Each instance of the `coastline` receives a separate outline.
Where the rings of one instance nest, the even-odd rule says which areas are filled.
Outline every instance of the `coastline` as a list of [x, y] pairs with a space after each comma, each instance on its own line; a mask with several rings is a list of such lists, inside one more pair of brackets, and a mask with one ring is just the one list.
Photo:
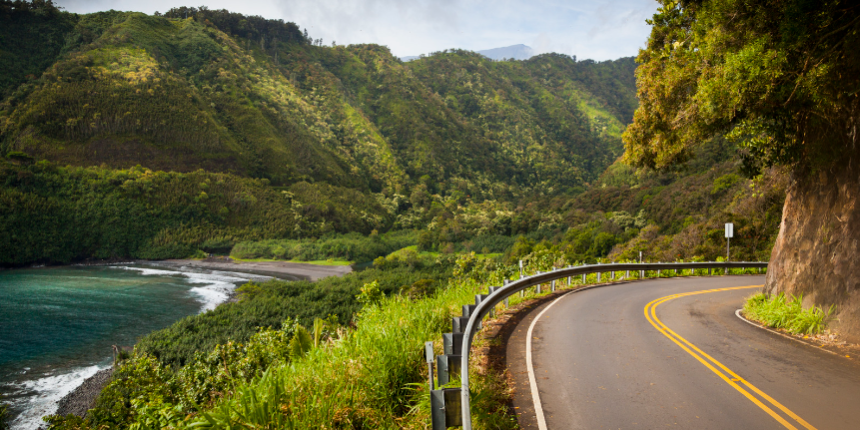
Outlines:
[[[68, 266], [100, 266], [131, 265], [184, 272], [207, 271], [218, 271], [240, 273], [270, 277], [286, 280], [305, 280], [314, 281], [331, 276], [341, 276], [353, 271], [350, 266], [327, 266], [304, 263], [282, 262], [237, 262], [227, 257], [221, 258], [216, 257], [203, 260], [118, 261], [86, 262]], [[74, 415], [83, 418], [94, 405], [103, 388], [109, 383], [113, 371], [112, 367], [99, 371], [85, 380], [62, 398], [57, 404], [55, 415]], [[235, 302], [237, 297], [235, 292], [231, 292], [226, 300], [218, 304]], [[31, 266], [30, 268], [53, 267], [58, 266]]]
[[329, 266], [307, 263], [280, 261], [253, 262], [235, 261], [228, 257], [211, 257], [203, 260], [181, 259], [157, 260], [133, 260], [123, 259], [89, 260], [67, 264], [37, 264], [21, 266], [0, 266], [0, 272], [5, 271], [25, 269], [76, 267], [111, 266], [123, 265], [148, 266], [155, 268], [165, 268], [180, 270], [184, 267], [199, 269], [233, 272], [272, 277], [285, 280], [304, 280], [315, 281], [330, 276], [341, 276], [352, 272], [352, 266]]
[[352, 272], [351, 266], [328, 266], [306, 263], [299, 263], [282, 261], [260, 262], [238, 262], [227, 257], [221, 258], [213, 257], [202, 260], [191, 260], [183, 259], [146, 262], [142, 261], [136, 262], [137, 265], [151, 265], [155, 267], [168, 267], [180, 270], [184, 267], [199, 269], [246, 273], [272, 277], [289, 280], [305, 280], [314, 281], [331, 276], [342, 276]]

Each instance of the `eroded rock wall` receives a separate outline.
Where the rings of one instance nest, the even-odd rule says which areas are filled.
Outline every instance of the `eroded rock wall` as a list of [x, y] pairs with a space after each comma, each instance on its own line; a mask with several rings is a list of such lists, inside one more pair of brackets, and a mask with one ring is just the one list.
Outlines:
[[856, 154], [847, 154], [831, 168], [801, 175], [796, 173], [789, 187], [783, 213], [780, 231], [771, 255], [765, 289], [769, 294], [803, 295], [804, 306], [818, 305], [826, 309], [836, 304], [836, 318], [831, 326], [840, 332], [848, 342], [860, 343], [860, 251], [860, 175]]

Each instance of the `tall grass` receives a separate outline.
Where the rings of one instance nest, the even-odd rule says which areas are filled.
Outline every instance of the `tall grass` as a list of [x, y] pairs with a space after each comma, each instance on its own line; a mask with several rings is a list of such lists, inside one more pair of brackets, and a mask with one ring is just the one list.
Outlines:
[[835, 304], [826, 313], [822, 308], [814, 306], [808, 309], [802, 309], [802, 296], [794, 296], [789, 300], [781, 293], [769, 298], [765, 293], [759, 293], [748, 298], [743, 310], [745, 316], [771, 327], [782, 329], [794, 334], [818, 334], [826, 327], [827, 320], [835, 310]]
[[412, 302], [402, 297], [391, 298], [381, 304], [365, 307], [357, 318], [356, 329], [329, 346], [312, 350], [306, 358], [279, 368], [271, 369], [262, 377], [250, 383], [237, 386], [233, 396], [225, 400], [213, 410], [202, 414], [188, 427], [211, 429], [244, 428], [316, 428], [322, 423], [329, 423], [332, 428], [402, 428], [410, 422], [409, 416], [416, 385], [424, 376], [422, 345], [425, 340], [438, 338], [440, 333], [446, 330], [451, 316], [473, 297], [476, 288], [450, 288], [430, 299]]

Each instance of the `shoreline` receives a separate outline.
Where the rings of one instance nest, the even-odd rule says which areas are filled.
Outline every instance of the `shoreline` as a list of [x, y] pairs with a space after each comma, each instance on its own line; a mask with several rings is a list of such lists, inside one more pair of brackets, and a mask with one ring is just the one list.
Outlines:
[[[191, 272], [197, 270], [217, 271], [250, 274], [291, 281], [306, 280], [311, 282], [330, 276], [342, 276], [352, 272], [351, 266], [327, 266], [304, 263], [282, 262], [238, 262], [228, 258], [211, 257], [205, 260], [121, 260], [77, 263], [68, 265], [36, 265], [18, 268], [25, 269], [49, 268], [83, 266], [87, 267], [127, 265], [174, 270], [181, 272]], [[113, 367], [98, 371], [95, 375], [88, 378], [58, 401], [55, 415], [74, 415], [83, 418], [94, 405], [103, 388], [109, 383], [113, 372]], [[237, 301], [237, 295], [233, 289], [226, 300], [216, 306]], [[0, 268], [0, 272], [7, 270], [13, 270], [17, 268]]]
[[78, 386], [57, 402], [58, 407], [54, 415], [74, 415], [84, 419], [86, 414], [94, 406], [97, 399], [102, 390], [110, 380], [114, 370], [113, 366], [106, 369], [100, 370], [94, 375], [86, 379]]
[[211, 257], [203, 260], [181, 259], [155, 260], [131, 260], [123, 259], [88, 261], [66, 264], [36, 264], [24, 266], [0, 266], [0, 272], [24, 269], [58, 268], [67, 267], [89, 267], [126, 265], [147, 266], [154, 268], [167, 268], [181, 271], [183, 267], [198, 269], [223, 271], [258, 275], [293, 281], [301, 280], [314, 281], [331, 276], [342, 276], [353, 271], [352, 266], [329, 266], [314, 264], [282, 261], [250, 262], [235, 261], [228, 257]]
[[199, 269], [246, 273], [272, 277], [289, 280], [303, 280], [314, 281], [331, 276], [342, 276], [353, 271], [351, 266], [328, 266], [306, 263], [299, 263], [282, 261], [260, 262], [238, 262], [227, 257], [221, 258], [213, 257], [202, 260], [191, 260], [183, 259], [146, 262], [135, 262], [139, 265], [152, 265], [158, 267], [170, 267], [176, 269], [180, 269], [184, 267]]

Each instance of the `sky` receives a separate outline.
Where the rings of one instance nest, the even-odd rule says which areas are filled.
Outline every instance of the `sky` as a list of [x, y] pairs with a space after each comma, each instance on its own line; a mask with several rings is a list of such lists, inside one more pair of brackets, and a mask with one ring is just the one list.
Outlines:
[[[537, 53], [554, 52], [600, 61], [635, 55], [645, 44], [651, 28], [644, 21], [653, 15], [659, 4], [654, 0], [398, 0], [248, 0], [240, 1], [214, 0], [195, 0], [211, 9], [225, 9], [249, 15], [294, 22], [314, 39], [322, 38], [324, 44], [341, 44], [374, 43], [386, 46], [397, 56], [414, 56], [454, 48], [473, 50], [481, 50], [520, 44], [531, 46]], [[55, 0], [55, 4], [70, 12], [86, 13], [111, 9], [151, 13], [181, 6], [200, 6], [175, 0]]]

